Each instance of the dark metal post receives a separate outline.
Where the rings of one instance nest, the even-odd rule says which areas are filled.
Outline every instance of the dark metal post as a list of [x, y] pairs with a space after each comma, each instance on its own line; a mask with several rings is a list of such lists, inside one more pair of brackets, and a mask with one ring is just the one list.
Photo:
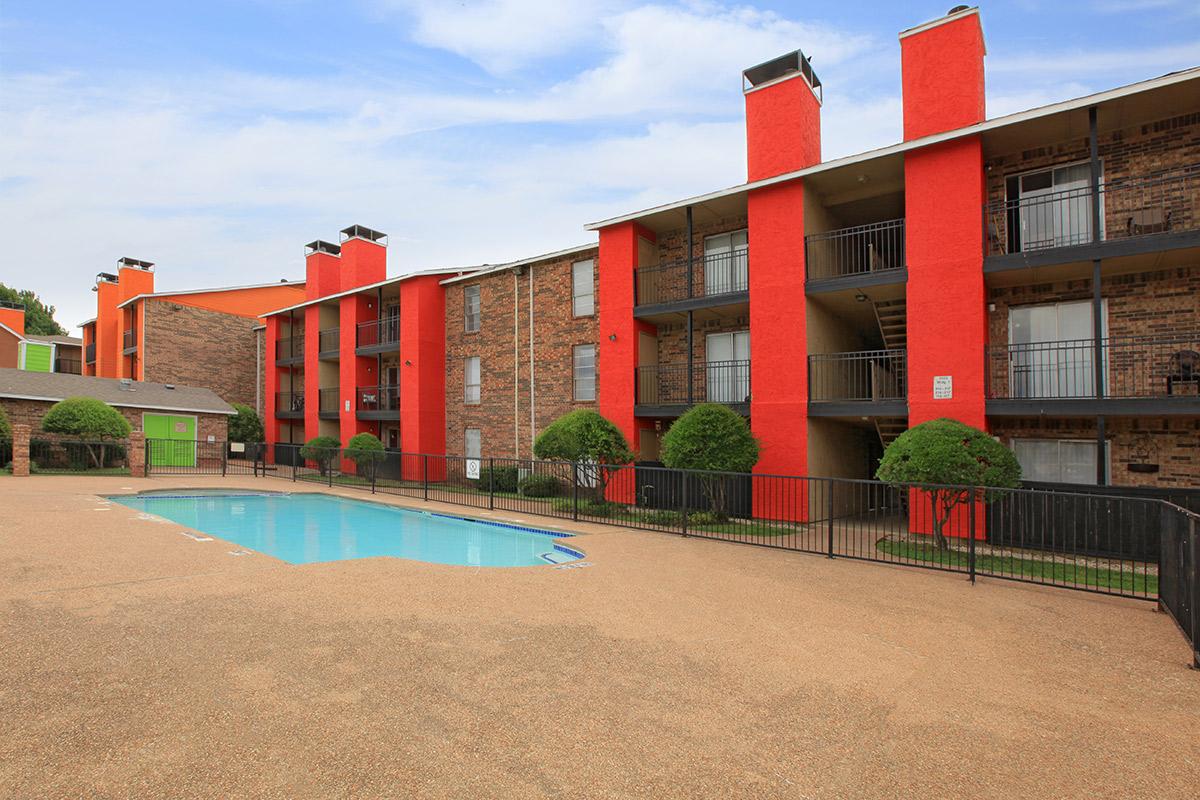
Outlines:
[[494, 458], [489, 458], [489, 476], [488, 480], [489, 500], [489, 510], [494, 509], [494, 496], [495, 486], [494, 463]]
[[689, 473], [685, 470], [680, 470], [679, 473], [681, 477], [682, 484], [681, 493], [681, 514], [682, 536], [687, 537], [689, 528], [689, 508], [688, 497]]
[[[423, 457], [423, 490], [424, 500], [428, 502], [429, 496], [429, 472], [428, 468], [429, 464], [429, 455], [425, 454]], [[403, 455], [401, 455], [401, 460], [403, 459]]]
[[[689, 407], [694, 403], [694, 312], [690, 309], [687, 313], [687, 377], [687, 403]], [[691, 299], [694, 295], [694, 276], [693, 271], [694, 265], [693, 242], [693, 211], [690, 205], [686, 209], [686, 261], [688, 298]]]
[[1197, 559], [1200, 555], [1200, 547], [1197, 542], [1200, 538], [1200, 524], [1195, 517], [1187, 518], [1187, 546], [1189, 553], [1186, 573], [1191, 589], [1184, 589], [1190, 593], [1191, 637], [1193, 649], [1193, 669], [1200, 669], [1200, 564]]
[[828, 549], [828, 558], [834, 559], [835, 539], [833, 492], [834, 484], [832, 479], [827, 479], [824, 483], [826, 490], [826, 507], [827, 527]]
[[969, 562], [969, 578], [971, 583], [975, 584], [976, 574], [976, 501], [975, 492], [972, 490], [969, 500], [969, 526], [968, 530], [969, 538], [968, 548]]
[[229, 446], [227, 441], [222, 446], [222, 477], [227, 476], [228, 456], [228, 450]]
[[[1097, 400], [1104, 399], [1104, 384], [1103, 303], [1101, 280], [1101, 259], [1094, 259], [1092, 263], [1092, 294], [1094, 395]], [[1089, 160], [1090, 164], [1091, 240], [1097, 244], [1101, 239], [1101, 214], [1100, 191], [1101, 167], [1098, 152], [1098, 127], [1097, 108], [1093, 105], [1089, 110]], [[1097, 469], [1096, 480], [1097, 485], [1105, 485], [1107, 481], [1105, 441], [1105, 417], [1098, 416], [1096, 422]]]
[[693, 255], [693, 209], [689, 204], [686, 208], [686, 257], [688, 300], [694, 296]]
[[328, 485], [331, 489], [332, 486], [333, 470], [333, 461], [338, 457], [335, 451], [334, 457], [329, 460], [327, 467], [327, 473]]
[[150, 457], [151, 451], [151, 440], [147, 439], [144, 442], [144, 474], [148, 477], [151, 473], [151, 461]]

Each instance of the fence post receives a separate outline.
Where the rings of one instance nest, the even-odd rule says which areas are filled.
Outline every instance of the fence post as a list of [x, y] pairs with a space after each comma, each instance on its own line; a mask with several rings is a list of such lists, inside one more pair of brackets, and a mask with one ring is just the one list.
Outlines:
[[489, 475], [488, 479], [489, 499], [489, 510], [495, 509], [494, 508], [495, 476], [494, 475], [494, 458], [489, 458]]
[[143, 461], [145, 476], [149, 477], [151, 473], [152, 462], [150, 457], [151, 453], [151, 439], [146, 439], [143, 445]]
[[685, 470], [680, 471], [682, 484], [681, 491], [681, 534], [684, 538], [688, 536], [689, 524], [688, 482], [689, 473]]
[[338, 457], [335, 452], [333, 458], [329, 459], [327, 463], [327, 475], [328, 487], [332, 488], [333, 459]]
[[[829, 558], [833, 558], [833, 479], [830, 479], [823, 483], [826, 487], [826, 526], [829, 536]], [[858, 548], [856, 545], [854, 552], [858, 553]]]
[[576, 521], [579, 519], [579, 483], [578, 466], [577, 462], [572, 461], [572, 519]]
[[293, 482], [297, 482], [297, 466], [295, 463], [297, 452], [294, 448], [289, 448], [289, 461], [291, 462]]
[[429, 501], [429, 472], [428, 468], [429, 464], [429, 454], [423, 454], [423, 497], [424, 501]]
[[1194, 517], [1188, 517], [1188, 558], [1190, 593], [1191, 639], [1193, 650], [1193, 669], [1200, 670], [1200, 607], [1200, 564], [1197, 560], [1200, 555], [1200, 547], [1197, 542], [1200, 537], [1200, 522]]
[[969, 578], [972, 585], [976, 582], [976, 511], [975, 492], [971, 491], [969, 498], [969, 524], [968, 528], [969, 542], [968, 546]]
[[228, 455], [229, 445], [226, 441], [222, 446], [222, 477], [226, 477], [227, 473]]

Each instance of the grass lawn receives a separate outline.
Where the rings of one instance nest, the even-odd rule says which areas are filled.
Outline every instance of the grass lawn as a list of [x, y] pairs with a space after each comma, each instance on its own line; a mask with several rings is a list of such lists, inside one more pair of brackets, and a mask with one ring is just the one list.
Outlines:
[[[1005, 575], [1044, 580], [1053, 583], [1158, 596], [1158, 575], [1118, 570], [1067, 561], [1054, 561], [1011, 555], [976, 554], [976, 572], [982, 575]], [[880, 539], [876, 546], [879, 551], [903, 559], [964, 568], [969, 567], [969, 554], [956, 549], [940, 550], [933, 544]]]

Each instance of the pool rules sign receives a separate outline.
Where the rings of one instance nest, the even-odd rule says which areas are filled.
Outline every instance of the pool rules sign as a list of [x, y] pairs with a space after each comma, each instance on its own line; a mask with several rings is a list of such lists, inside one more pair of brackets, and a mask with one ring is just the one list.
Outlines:
[[934, 376], [933, 383], [933, 399], [937, 400], [942, 399], [952, 399], [953, 395], [952, 376], [945, 375], [943, 376]]

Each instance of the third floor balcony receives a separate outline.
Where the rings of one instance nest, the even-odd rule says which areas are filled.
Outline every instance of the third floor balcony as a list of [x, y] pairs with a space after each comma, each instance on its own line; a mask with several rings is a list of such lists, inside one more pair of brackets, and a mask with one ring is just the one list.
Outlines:
[[339, 355], [339, 345], [340, 341], [339, 328], [335, 327], [319, 331], [318, 337], [319, 341], [318, 349], [319, 351], [318, 355], [320, 359], [328, 360], [337, 359]]
[[138, 344], [137, 333], [136, 329], [128, 329], [123, 332], [123, 353], [127, 355], [136, 352]]
[[823, 284], [834, 288], [848, 281], [858, 286], [903, 282], [906, 263], [905, 236], [905, 220], [903, 218], [816, 233], [805, 237], [806, 280], [810, 289]]
[[356, 330], [356, 354], [361, 355], [371, 355], [398, 350], [400, 335], [400, 321], [399, 316], [392, 316], [381, 319], [359, 323]]
[[96, 359], [95, 355], [96, 351], [96, 346], [94, 342], [87, 344], [84, 348], [84, 360], [86, 364], [94, 364]]
[[304, 359], [304, 348], [305, 338], [302, 332], [289, 337], [281, 338], [276, 341], [276, 361], [280, 364], [302, 364]]

